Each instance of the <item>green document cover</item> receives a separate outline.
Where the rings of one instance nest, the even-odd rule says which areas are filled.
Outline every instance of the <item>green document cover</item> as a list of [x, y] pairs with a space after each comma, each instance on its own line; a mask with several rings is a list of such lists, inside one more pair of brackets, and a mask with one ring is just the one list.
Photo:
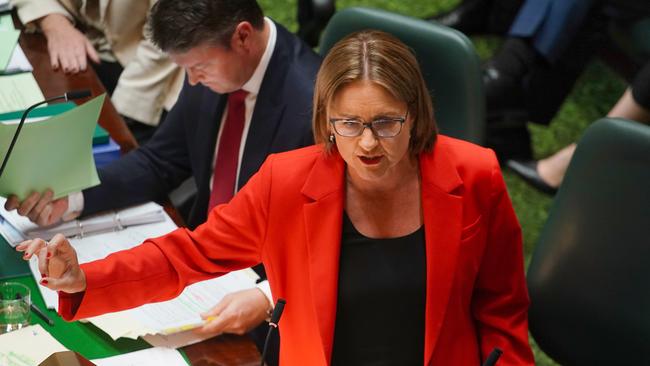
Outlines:
[[[46, 188], [52, 188], [55, 199], [99, 184], [92, 152], [92, 137], [105, 97], [105, 93], [78, 107], [45, 120], [28, 123], [24, 125], [5, 170], [0, 180], [0, 196], [6, 197], [12, 193], [22, 200], [33, 191], [43, 192]], [[18, 125], [0, 123], [0, 149], [7, 149]], [[0, 151], [3, 160], [7, 151]]]
[[[75, 103], [68, 101], [69, 102], [57, 103], [48, 105], [34, 109], [29, 114], [28, 119], [42, 117], [48, 117], [57, 115], [68, 111], [76, 107]], [[107, 131], [97, 124], [93, 136], [93, 146], [98, 145], [109, 143], [109, 135]], [[0, 116], [0, 121], [20, 120], [24, 111], [20, 111], [1, 113]]]

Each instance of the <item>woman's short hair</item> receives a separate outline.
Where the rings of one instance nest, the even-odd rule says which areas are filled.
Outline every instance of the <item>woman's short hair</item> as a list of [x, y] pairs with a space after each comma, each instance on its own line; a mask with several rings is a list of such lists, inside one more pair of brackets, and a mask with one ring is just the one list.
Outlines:
[[387, 33], [373, 30], [367, 30], [351, 34], [335, 44], [326, 56], [318, 73], [314, 94], [313, 129], [316, 143], [324, 143], [328, 152], [333, 144], [329, 138], [331, 134], [327, 115], [328, 107], [341, 87], [355, 81], [371, 81], [383, 87], [397, 99], [408, 104], [408, 114], [413, 120], [409, 149], [412, 155], [431, 150], [437, 137], [437, 126], [433, 112], [432, 101], [418, 63], [413, 51], [395, 37]]

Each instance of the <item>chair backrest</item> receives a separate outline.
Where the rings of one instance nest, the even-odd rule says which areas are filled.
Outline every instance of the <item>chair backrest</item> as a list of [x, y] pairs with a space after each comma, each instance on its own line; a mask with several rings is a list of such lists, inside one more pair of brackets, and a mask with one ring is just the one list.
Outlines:
[[480, 61], [472, 44], [461, 32], [433, 23], [377, 9], [363, 8], [347, 8], [337, 12], [327, 25], [320, 43], [320, 53], [324, 56], [338, 40], [353, 32], [368, 29], [380, 30], [394, 35], [414, 50], [418, 59], [426, 82], [433, 97], [435, 114], [440, 130], [444, 134], [480, 144], [484, 142], [485, 118], [485, 101], [481, 77]]
[[528, 283], [531, 300], [529, 319], [531, 332], [541, 348], [551, 357], [562, 365], [650, 365], [650, 126], [620, 119], [603, 119], [589, 127], [579, 143], [534, 252], [528, 272]]

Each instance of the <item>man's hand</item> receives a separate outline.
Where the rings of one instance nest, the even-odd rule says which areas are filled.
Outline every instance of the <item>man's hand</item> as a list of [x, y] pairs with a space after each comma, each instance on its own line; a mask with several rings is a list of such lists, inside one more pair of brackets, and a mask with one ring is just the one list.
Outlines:
[[68, 196], [56, 200], [52, 200], [53, 196], [52, 190], [48, 189], [42, 195], [37, 192], [33, 192], [24, 200], [21, 203], [15, 195], [10, 195], [5, 204], [5, 210], [10, 211], [16, 209], [19, 215], [28, 217], [33, 222], [40, 226], [48, 226], [56, 223], [61, 220], [63, 215], [68, 209]]
[[50, 14], [40, 19], [39, 24], [47, 40], [49, 54], [52, 67], [55, 70], [60, 67], [66, 73], [77, 73], [81, 71], [85, 71], [87, 67], [87, 57], [96, 63], [100, 62], [98, 54], [88, 39], [80, 31], [76, 29], [66, 17], [60, 14]]
[[16, 248], [17, 251], [24, 252], [23, 259], [28, 260], [34, 255], [37, 255], [38, 261], [38, 266], [42, 277], [40, 284], [52, 290], [70, 293], [83, 292], [86, 288], [86, 280], [85, 275], [80, 268], [76, 252], [67, 239], [62, 234], [56, 234], [49, 243], [40, 239], [28, 240], [19, 244]]
[[261, 290], [255, 288], [232, 293], [225, 296], [224, 299], [208, 312], [201, 314], [202, 318], [208, 320], [203, 327], [195, 329], [197, 333], [208, 335], [218, 335], [224, 333], [244, 334], [259, 325], [266, 319], [270, 305], [268, 300]]

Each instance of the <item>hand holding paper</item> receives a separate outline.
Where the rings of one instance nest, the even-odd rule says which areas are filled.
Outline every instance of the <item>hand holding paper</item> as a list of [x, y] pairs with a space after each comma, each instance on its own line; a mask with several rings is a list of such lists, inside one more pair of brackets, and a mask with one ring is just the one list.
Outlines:
[[25, 200], [21, 201], [14, 195], [9, 196], [5, 204], [5, 210], [10, 211], [16, 209], [19, 215], [27, 217], [33, 222], [40, 226], [48, 226], [61, 221], [62, 216], [68, 210], [68, 196], [53, 201], [53, 191], [49, 188], [42, 194], [34, 192], [28, 196]]
[[[23, 200], [33, 192], [42, 192], [49, 188], [53, 190], [53, 198], [57, 199], [89, 187], [99, 184], [92, 153], [92, 137], [105, 96], [102, 95], [78, 107], [45, 120], [25, 124], [9, 159], [0, 181], [0, 196], [16, 195], [19, 200]], [[0, 146], [9, 146], [17, 126], [16, 124], [0, 123]], [[3, 157], [6, 152], [1, 150]]]

